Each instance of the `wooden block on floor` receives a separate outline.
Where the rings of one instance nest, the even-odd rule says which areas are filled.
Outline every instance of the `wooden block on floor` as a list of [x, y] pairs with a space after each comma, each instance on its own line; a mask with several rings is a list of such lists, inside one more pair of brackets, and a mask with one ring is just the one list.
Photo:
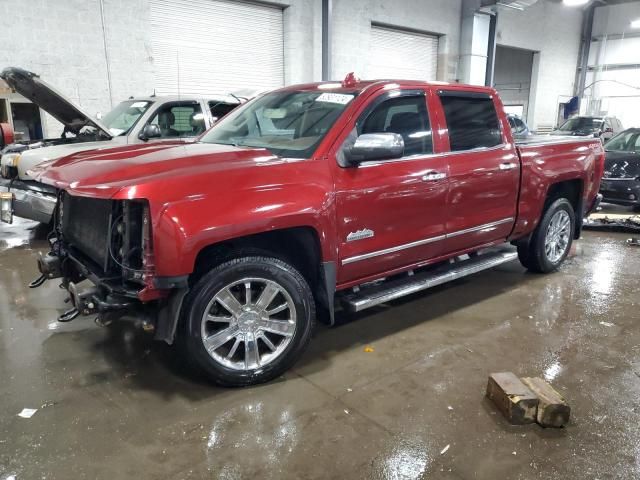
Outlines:
[[511, 424], [516, 425], [535, 423], [538, 404], [538, 397], [516, 376], [510, 372], [503, 372], [501, 373], [494, 373], [489, 376], [486, 394], [488, 398], [492, 400], [497, 407]]
[[560, 427], [564, 426], [569, 422], [570, 414], [570, 407], [562, 396], [547, 382], [541, 378], [537, 377], [530, 378], [525, 376], [521, 381], [530, 388], [537, 396], [539, 400], [536, 418], [537, 423], [544, 427]]

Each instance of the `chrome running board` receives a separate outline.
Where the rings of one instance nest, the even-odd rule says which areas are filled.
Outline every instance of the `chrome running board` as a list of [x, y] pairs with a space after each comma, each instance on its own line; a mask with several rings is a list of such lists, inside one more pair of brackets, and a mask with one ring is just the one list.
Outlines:
[[369, 286], [364, 286], [357, 291], [342, 296], [341, 300], [344, 309], [350, 312], [358, 312], [374, 306], [412, 294], [512, 261], [517, 258], [517, 253], [514, 248], [508, 247], [488, 250], [471, 257], [467, 255], [453, 259], [448, 262], [423, 271], [417, 271], [412, 274]]

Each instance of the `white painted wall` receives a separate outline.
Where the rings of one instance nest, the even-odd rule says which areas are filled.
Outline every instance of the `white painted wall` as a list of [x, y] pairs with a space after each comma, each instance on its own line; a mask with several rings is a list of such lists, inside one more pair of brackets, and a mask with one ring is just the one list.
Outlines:
[[640, 2], [636, 1], [615, 5], [597, 7], [595, 11], [592, 35], [596, 37], [613, 34], [631, 33], [636, 33], [640, 32], [631, 28], [630, 22], [636, 19], [640, 19]]
[[[106, 38], [103, 34], [99, 0], [50, 1], [46, 0], [1, 0], [0, 5], [0, 17], [2, 24], [0, 31], [0, 69], [10, 66], [18, 66], [37, 73], [47, 82], [91, 113], [110, 111], [112, 100], [114, 105], [132, 95], [150, 95], [154, 89], [154, 53], [151, 48], [148, 0], [104, 0]], [[321, 76], [321, 17], [320, 2], [315, 0], [282, 0], [268, 2], [284, 7], [284, 33], [285, 83], [290, 84], [318, 80]], [[51, 117], [43, 116], [44, 129], [47, 136], [59, 135], [61, 128]], [[105, 38], [111, 74], [111, 93], [109, 89], [104, 39]]]
[[[4, 26], [0, 31], [0, 67], [17, 66], [33, 71], [64, 94], [91, 112], [110, 110], [110, 103], [99, 0], [64, 2], [52, 2], [45, 0], [3, 0], [0, 4], [0, 17]], [[105, 18], [108, 23], [107, 34], [107, 47], [111, 54], [112, 85], [114, 103], [131, 94], [149, 94], [152, 90], [151, 77], [152, 61], [148, 46], [147, 29], [139, 27], [146, 14], [146, 0], [107, 0], [105, 4]], [[51, 117], [43, 117], [43, 127], [48, 135], [60, 134], [59, 125]], [[132, 66], [136, 68], [135, 75], [131, 71]]]
[[523, 12], [505, 8], [499, 9], [497, 44], [536, 51], [532, 79], [531, 102], [527, 119], [531, 128], [536, 129], [555, 124], [559, 102], [565, 101], [573, 95], [575, 77], [578, 59], [582, 21], [582, 10], [546, 0], [540, 0]]
[[586, 78], [586, 88], [581, 113], [610, 115], [619, 117], [625, 127], [640, 127], [640, 56], [640, 29], [632, 29], [631, 20], [640, 19], [640, 1], [595, 8], [593, 31], [589, 55], [589, 71]]
[[[19, 66], [32, 70], [91, 112], [109, 110], [110, 100], [100, 14], [100, 0], [78, 0], [59, 2], [44, 0], [1, 0], [0, 18], [12, 27], [0, 29], [0, 67]], [[333, 0], [331, 78], [341, 79], [350, 71], [365, 72], [370, 52], [370, 24], [374, 23], [440, 35], [437, 79], [451, 81], [460, 79], [460, 48], [462, 0]], [[541, 0], [524, 12], [500, 8], [498, 24], [498, 44], [537, 51], [529, 120], [532, 127], [555, 122], [558, 100], [572, 94], [580, 38], [581, 12], [547, 0]], [[153, 91], [154, 53], [151, 49], [148, 0], [104, 0], [107, 46], [111, 71], [111, 96], [115, 103], [131, 95], [147, 94]], [[285, 83], [290, 84], [321, 80], [321, 0], [270, 0], [284, 8], [284, 31]]]
[[439, 47], [438, 80], [453, 80], [457, 78], [457, 70], [461, 15], [461, 0], [333, 0], [333, 27], [331, 78], [341, 80], [349, 72], [353, 71], [360, 75], [366, 71], [370, 52], [370, 38], [371, 24], [375, 23], [440, 35]]

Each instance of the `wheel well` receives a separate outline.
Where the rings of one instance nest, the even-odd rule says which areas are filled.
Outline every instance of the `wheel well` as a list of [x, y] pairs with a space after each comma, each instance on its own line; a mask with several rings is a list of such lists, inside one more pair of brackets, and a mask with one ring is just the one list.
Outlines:
[[547, 195], [543, 212], [556, 200], [559, 198], [566, 198], [572, 204], [575, 214], [576, 226], [574, 238], [578, 239], [581, 233], [583, 221], [583, 214], [584, 212], [582, 196], [583, 190], [583, 180], [575, 179], [556, 183], [550, 186]]
[[547, 193], [547, 195], [545, 207], [549, 205], [559, 198], [566, 198], [569, 200], [577, 214], [581, 202], [582, 192], [582, 181], [577, 179], [556, 183], [551, 185]]
[[311, 227], [296, 227], [287, 229], [275, 230], [237, 238], [207, 246], [200, 251], [197, 255], [191, 280], [193, 284], [199, 278], [216, 266], [238, 255], [269, 254], [293, 265], [305, 277], [314, 291], [320, 280], [320, 267], [322, 258], [318, 233]]

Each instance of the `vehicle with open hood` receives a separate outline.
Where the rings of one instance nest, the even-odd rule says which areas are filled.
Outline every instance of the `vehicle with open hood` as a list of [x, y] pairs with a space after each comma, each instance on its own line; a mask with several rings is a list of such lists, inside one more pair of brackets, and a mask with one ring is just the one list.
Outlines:
[[622, 132], [605, 144], [606, 156], [604, 176], [602, 180], [600, 192], [603, 196], [603, 202], [621, 205], [632, 206], [636, 209], [640, 208], [640, 128], [631, 128]]
[[98, 323], [107, 324], [114, 318], [137, 319], [161, 341], [181, 341], [192, 361], [217, 383], [235, 386], [254, 384], [276, 378], [294, 364], [310, 341], [316, 315], [331, 325], [337, 302], [348, 312], [357, 312], [518, 258], [528, 270], [544, 273], [556, 270], [569, 254], [573, 240], [580, 237], [583, 216], [595, 208], [605, 155], [601, 142], [593, 138], [532, 137], [515, 142], [497, 92], [487, 87], [399, 80], [361, 81], [351, 74], [343, 82], [296, 85], [269, 92], [234, 110], [193, 144], [165, 143], [125, 146], [107, 151], [84, 152], [63, 158], [37, 174], [39, 180], [60, 190], [49, 254], [37, 260], [41, 276], [31, 284], [35, 287], [49, 279], [60, 278], [73, 306], [58, 319], [67, 322], [81, 315], [98, 315]]
[[56, 199], [56, 191], [49, 186], [34, 182], [28, 171], [37, 165], [85, 150], [102, 149], [131, 144], [144, 144], [167, 140], [190, 141], [205, 131], [218, 119], [244, 102], [247, 98], [234, 95], [188, 96], [153, 96], [130, 98], [121, 102], [99, 120], [90, 115], [33, 73], [19, 68], [7, 68], [0, 73], [0, 77], [14, 90], [37, 105], [63, 125], [59, 137], [14, 144], [4, 147], [0, 161], [0, 186], [14, 193], [14, 215], [46, 223], [50, 221]]

